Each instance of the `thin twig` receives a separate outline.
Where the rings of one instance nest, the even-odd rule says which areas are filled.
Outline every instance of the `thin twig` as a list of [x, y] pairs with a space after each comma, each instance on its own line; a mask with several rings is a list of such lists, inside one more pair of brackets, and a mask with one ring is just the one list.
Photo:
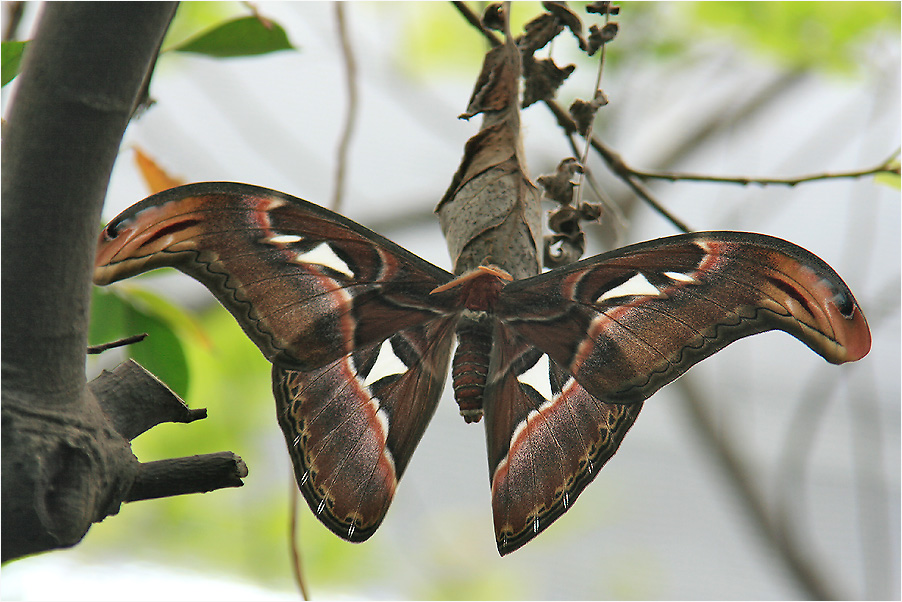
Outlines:
[[464, 2], [458, 1], [453, 1], [452, 4], [470, 24], [482, 33], [484, 37], [488, 40], [492, 47], [500, 46], [503, 42], [493, 31], [489, 29], [482, 23], [482, 19]]
[[881, 174], [889, 174], [900, 175], [900, 167], [894, 163], [898, 155], [898, 151], [888, 159], [873, 167], [865, 169], [840, 172], [827, 172], [789, 178], [764, 178], [733, 176], [717, 176], [679, 172], [643, 170], [627, 166], [627, 170], [634, 175], [643, 179], [660, 179], [670, 181], [691, 181], [747, 185], [752, 184], [763, 185], [783, 185], [792, 187], [804, 183], [832, 179], [849, 179]]
[[[595, 119], [593, 114], [593, 119], [590, 120], [585, 134], [586, 144], [580, 158], [580, 162], [582, 169], [579, 173], [574, 202], [575, 206], [579, 206], [581, 200], [583, 184], [587, 171], [587, 163], [590, 146], [589, 141], [593, 135]], [[601, 88], [601, 83], [605, 61], [607, 42], [601, 45], [595, 83], [593, 97]], [[605, 24], [607, 24], [610, 17], [609, 13], [605, 13]]]
[[[623, 245], [623, 236], [627, 230], [627, 218], [620, 206], [609, 197], [600, 184], [594, 177], [591, 170], [583, 164], [583, 173], [585, 180], [593, 191], [597, 200], [602, 204], [607, 216], [613, 219], [612, 229], [614, 236], [613, 244], [615, 248]], [[574, 155], [578, 155], [579, 151], [575, 138], [575, 133], [569, 133], [567, 137], [569, 144]]]
[[335, 186], [331, 209], [339, 213], [343, 199], [348, 162], [347, 157], [357, 117], [357, 75], [356, 64], [347, 29], [343, 2], [335, 2], [335, 15], [342, 56], [344, 61], [348, 98], [344, 124], [337, 152], [337, 166]]
[[6, 42], [12, 40], [16, 35], [24, 13], [25, 1], [8, 2], [4, 8], [7, 13], [5, 20], [6, 24], [3, 30], [2, 37], [2, 41]]
[[87, 346], [87, 354], [99, 354], [107, 350], [136, 343], [144, 340], [148, 336], [147, 332], [142, 334], [134, 335], [99, 345]]
[[258, 7], [256, 2], [246, 1], [241, 2], [250, 12], [252, 16], [260, 22], [266, 29], [271, 30], [273, 29], [273, 22], [269, 19], [260, 14]]
[[294, 482], [294, 476], [292, 472], [289, 507], [290, 515], [290, 524], [288, 532], [289, 536], [289, 546], [291, 554], [293, 572], [295, 579], [303, 600], [306, 601], [310, 599], [305, 580], [302, 573], [301, 556], [298, 539], [299, 519], [299, 498], [298, 489]]
[[[632, 173], [630, 169], [618, 154], [594, 136], [590, 140], [590, 144], [601, 156], [614, 174], [618, 176], [631, 190], [680, 230], [684, 232], [691, 232], [692, 230], [687, 224], [668, 211]], [[550, 109], [567, 133], [577, 131], [576, 125], [569, 113], [553, 100], [545, 100], [545, 104]]]
[[694, 153], [707, 141], [738, 123], [747, 122], [768, 108], [773, 106], [779, 99], [792, 93], [806, 79], [799, 71], [789, 71], [779, 74], [761, 87], [721, 105], [715, 112], [709, 113], [704, 121], [693, 126], [689, 125], [688, 131], [681, 131], [677, 139], [669, 146], [659, 150], [653, 163], [662, 168], [682, 160]]

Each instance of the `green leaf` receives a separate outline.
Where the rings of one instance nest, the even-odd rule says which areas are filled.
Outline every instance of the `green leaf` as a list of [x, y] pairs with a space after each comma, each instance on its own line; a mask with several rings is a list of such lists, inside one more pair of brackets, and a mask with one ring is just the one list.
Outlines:
[[93, 293], [89, 337], [89, 344], [95, 345], [146, 332], [148, 338], [127, 347], [127, 354], [156, 376], [180, 396], [185, 396], [189, 382], [187, 362], [177, 330], [184, 330], [184, 322], [187, 318], [174, 318], [173, 306], [161, 298], [144, 291], [131, 290], [120, 286], [115, 292], [95, 288]]
[[193, 313], [188, 312], [182, 307], [174, 304], [154, 293], [143, 285], [124, 288], [132, 303], [144, 308], [166, 322], [176, 333], [180, 339], [193, 341], [208, 348], [211, 344], [198, 319]]
[[109, 291], [94, 287], [91, 304], [91, 315], [88, 340], [89, 345], [98, 345], [114, 341], [136, 333], [128, 333], [124, 331], [124, 322], [125, 304], [117, 295]]
[[131, 305], [126, 315], [126, 322], [135, 333], [147, 332], [148, 337], [140, 343], [130, 346], [129, 353], [131, 357], [156, 376], [182, 398], [186, 397], [189, 381], [189, 376], [186, 358], [181, 342], [168, 324], [158, 316], [151, 313], [143, 313]]
[[5, 86], [19, 74], [23, 54], [28, 42], [26, 41], [5, 41], [0, 48], [0, 63], [2, 63], [2, 78], [0, 78], [0, 86]]
[[269, 20], [266, 25], [257, 18], [252, 16], [227, 21], [168, 50], [172, 51], [196, 53], [219, 58], [258, 55], [277, 51], [294, 49], [283, 27]]

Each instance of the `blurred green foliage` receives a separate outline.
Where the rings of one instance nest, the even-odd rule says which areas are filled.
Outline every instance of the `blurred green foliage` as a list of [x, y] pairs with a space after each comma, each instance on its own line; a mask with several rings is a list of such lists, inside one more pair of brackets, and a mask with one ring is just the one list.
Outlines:
[[[789, 69], [809, 69], [850, 75], [858, 68], [860, 44], [878, 33], [897, 36], [900, 25], [900, 4], [896, 2], [635, 2], [617, 2], [621, 7], [620, 14], [611, 18], [621, 24], [620, 32], [605, 60], [615, 64], [624, 59], [678, 59], [699, 43], [720, 43], [726, 46], [732, 45]], [[450, 3], [416, 2], [402, 8], [388, 3], [383, 12], [393, 11], [405, 35], [399, 39], [399, 58], [411, 72], [422, 74], [438, 71], [470, 75], [480, 64], [487, 45], [481, 35], [465, 21]], [[512, 9], [512, 29], [515, 34], [542, 10], [539, 2], [515, 2]], [[603, 23], [602, 17], [584, 12], [585, 2], [570, 2], [570, 6], [580, 15], [586, 30], [592, 23]], [[559, 45], [571, 44], [566, 33], [552, 43]], [[478, 13], [477, 3], [468, 4]]]
[[[161, 52], [180, 52], [200, 54], [216, 58], [230, 58], [260, 55], [278, 51], [295, 49], [282, 26], [268, 19], [264, 20], [255, 16], [237, 16], [247, 12], [247, 8], [236, 2], [182, 2], [164, 39]], [[5, 86], [19, 74], [23, 55], [28, 41], [4, 41], [0, 47], [2, 61], [2, 75], [0, 87]]]
[[693, 2], [687, 9], [687, 17], [708, 35], [743, 46], [790, 69], [813, 69], [843, 73], [853, 73], [858, 65], [858, 48], [863, 40], [876, 32], [898, 35], [900, 24], [900, 4], [896, 2], [862, 2], [846, 3], [824, 2]]
[[[898, 189], [902, 189], [902, 179], [899, 174], [885, 173], [875, 175], [875, 181], [883, 185], [889, 186]], [[887, 169], [894, 169], [898, 170], [902, 165], [899, 158], [899, 151], [897, 151], [895, 157], [886, 166]]]
[[247, 9], [238, 2], [217, 2], [189, 1], [180, 3], [162, 44], [161, 51], [165, 52], [174, 47], [182, 44], [201, 33], [212, 29], [218, 24], [247, 15]]
[[[410, 76], [423, 76], [440, 71], [442, 76], [455, 75], [473, 79], [478, 74], [485, 53], [489, 47], [487, 40], [463, 18], [458, 10], [449, 2], [421, 2], [389, 3], [375, 3], [374, 7], [383, 19], [393, 23], [393, 29], [397, 29], [404, 34], [397, 37], [397, 59]], [[542, 11], [541, 4], [537, 2], [513, 2], [511, 12], [511, 26], [515, 36], [524, 25]], [[479, 15], [480, 4], [469, 2], [471, 9]]]

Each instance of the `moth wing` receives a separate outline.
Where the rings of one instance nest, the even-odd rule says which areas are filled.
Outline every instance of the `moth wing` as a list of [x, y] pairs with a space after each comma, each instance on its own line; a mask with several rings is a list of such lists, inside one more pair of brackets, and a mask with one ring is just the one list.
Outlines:
[[495, 329], [496, 338], [489, 366], [489, 376], [485, 393], [485, 419], [496, 542], [501, 555], [512, 552], [535, 537], [571, 507], [580, 493], [597, 475], [605, 463], [612, 457], [641, 410], [642, 403], [627, 405], [607, 403], [590, 394], [543, 352], [515, 335], [501, 323]]
[[444, 385], [456, 313], [454, 292], [431, 294], [434, 288], [450, 280], [451, 275], [354, 222], [318, 206], [277, 191], [236, 183], [199, 183], [166, 190], [131, 207], [109, 223], [100, 236], [94, 279], [97, 284], [105, 284], [158, 267], [173, 266], [203, 283], [230, 312], [273, 365], [273, 385], [279, 421], [288, 444], [299, 487], [316, 516], [337, 535], [355, 542], [368, 538], [381, 523], [402, 474], [433, 413]]
[[[485, 415], [495, 527], [499, 551], [504, 555], [529, 541], [566, 511], [618, 447], [648, 397], [695, 364], [742, 337], [773, 329], [787, 331], [833, 364], [857, 360], [869, 351], [870, 335], [864, 316], [847, 286], [828, 265], [805, 249], [769, 236], [733, 232], [712, 232], [664, 238], [626, 247], [534, 277], [509, 283], [502, 291], [495, 309], [496, 325], [485, 396]], [[543, 360], [548, 367], [536, 370]]]
[[765, 235], [734, 232], [708, 232], [664, 238], [625, 247], [535, 277], [510, 283], [502, 292], [495, 314], [510, 330], [550, 356], [558, 366], [573, 376], [591, 395], [610, 403], [634, 403], [645, 399], [697, 363], [740, 338], [770, 330], [782, 330], [794, 336], [830, 362], [839, 363], [858, 360], [869, 352], [871, 338], [867, 323], [849, 288], [830, 266], [811, 253], [788, 242]]
[[371, 344], [314, 371], [305, 372], [289, 370], [274, 364], [273, 383], [278, 419], [287, 443], [299, 487], [312, 511], [330, 530], [348, 541], [362, 541], [370, 537], [382, 521], [402, 475], [437, 406], [446, 377], [454, 322], [446, 318], [406, 329], [381, 343]]
[[152, 196], [122, 212], [101, 232], [94, 276], [95, 284], [105, 284], [158, 267], [173, 266], [203, 283], [231, 313], [269, 360], [291, 370], [315, 370], [351, 353], [356, 349], [382, 341], [402, 329], [438, 319], [453, 311], [451, 295], [429, 295], [435, 287], [450, 280], [451, 275], [362, 226], [324, 208], [280, 192], [243, 184], [207, 182], [177, 187]]

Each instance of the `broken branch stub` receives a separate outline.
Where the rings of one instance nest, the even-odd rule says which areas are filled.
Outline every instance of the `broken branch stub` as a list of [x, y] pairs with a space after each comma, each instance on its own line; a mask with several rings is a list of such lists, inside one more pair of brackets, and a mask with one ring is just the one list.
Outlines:
[[125, 498], [124, 502], [130, 502], [195, 493], [205, 493], [227, 487], [240, 487], [244, 485], [242, 479], [248, 476], [247, 466], [241, 458], [232, 452], [214, 453], [156, 461], [141, 464], [132, 486]]
[[[124, 438], [130, 441], [142, 433], [163, 422], [189, 423], [206, 417], [206, 409], [191, 409], [162, 382], [136, 362], [128, 359], [111, 372], [104, 371], [88, 385], [113, 428]], [[239, 487], [243, 485], [242, 478], [247, 476], [248, 470], [242, 459], [230, 451], [138, 464], [134, 478], [123, 498], [127, 502], [193, 493], [201, 493], [228, 487]]]
[[115, 368], [112, 372], [104, 370], [100, 375], [88, 384], [114, 428], [127, 440], [131, 440], [154, 426], [163, 422], [179, 422], [186, 423], [206, 417], [206, 409], [190, 409], [179, 397], [157, 378], [133, 360], [127, 360]]

